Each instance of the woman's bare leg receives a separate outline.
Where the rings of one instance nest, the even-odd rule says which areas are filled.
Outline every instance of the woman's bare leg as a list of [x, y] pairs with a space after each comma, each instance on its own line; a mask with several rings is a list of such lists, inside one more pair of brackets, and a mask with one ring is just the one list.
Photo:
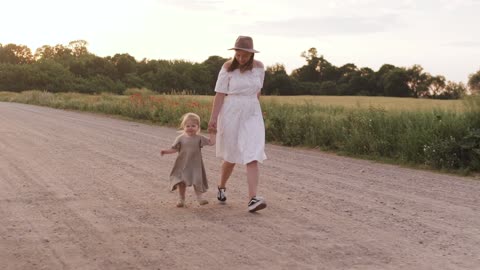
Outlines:
[[267, 207], [267, 205], [264, 198], [260, 197], [257, 197], [257, 188], [259, 180], [259, 173], [258, 162], [254, 161], [247, 164], [247, 177], [249, 194], [250, 200], [248, 204], [248, 208], [249, 212], [255, 212], [263, 209]]
[[227, 182], [232, 173], [235, 166], [235, 163], [231, 163], [224, 161], [222, 165], [220, 181], [218, 185], [219, 188], [225, 188]]
[[249, 198], [252, 198], [256, 196], [258, 183], [259, 181], [259, 171], [258, 164], [257, 160], [252, 162], [248, 163], [246, 167], [247, 173], [248, 190], [249, 194]]

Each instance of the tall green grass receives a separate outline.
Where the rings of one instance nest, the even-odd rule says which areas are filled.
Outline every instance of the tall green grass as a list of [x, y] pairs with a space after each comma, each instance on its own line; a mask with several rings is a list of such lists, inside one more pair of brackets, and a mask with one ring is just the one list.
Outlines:
[[429, 111], [389, 111], [379, 107], [371, 107], [367, 109], [356, 109], [340, 107], [317, 106], [307, 103], [302, 105], [280, 104], [273, 102], [262, 104], [266, 114], [266, 132], [267, 140], [291, 146], [301, 145], [375, 159], [392, 160], [405, 164], [419, 165], [430, 168], [445, 170], [453, 170], [465, 172], [480, 170], [480, 98], [468, 98], [465, 110], [461, 112], [433, 109]]
[[46, 106], [61, 109], [65, 109], [94, 112], [112, 115], [116, 115], [137, 120], [144, 120], [163, 125], [172, 126], [178, 126], [181, 117], [184, 113], [193, 111], [201, 116], [201, 128], [206, 130], [210, 114], [211, 102], [207, 100], [197, 101], [194, 96], [168, 95], [153, 95], [152, 91], [144, 90], [129, 90], [127, 95], [117, 95], [109, 93], [105, 93], [97, 95], [91, 95], [75, 93], [54, 93], [38, 91], [27, 91], [19, 93], [0, 92], [0, 101], [16, 102], [37, 105]]
[[[467, 173], [480, 171], [480, 97], [472, 97], [465, 100], [461, 110], [453, 110], [433, 108], [417, 110], [391, 110], [380, 106], [354, 107], [319, 105], [311, 102], [305, 102], [298, 104], [282, 103], [272, 99], [262, 103], [265, 121], [267, 141], [290, 146], [305, 146], [373, 159], [383, 160], [435, 169]], [[57, 108], [89, 111], [122, 116], [134, 119], [146, 120], [163, 125], [178, 126], [180, 117], [187, 112], [194, 112], [200, 115], [202, 120], [201, 125], [202, 129], [206, 129], [211, 107], [211, 97], [199, 97], [184, 95], [155, 95], [147, 90], [129, 90], [126, 95], [103, 94], [99, 95], [88, 95], [73, 93], [52, 93], [37, 91], [28, 91], [19, 94], [0, 92], [0, 100], [33, 104]]]

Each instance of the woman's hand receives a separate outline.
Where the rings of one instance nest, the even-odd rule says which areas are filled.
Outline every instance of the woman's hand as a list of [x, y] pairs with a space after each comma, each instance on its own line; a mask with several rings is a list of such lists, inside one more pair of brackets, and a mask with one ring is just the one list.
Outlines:
[[208, 132], [211, 133], [216, 133], [217, 131], [217, 123], [216, 119], [210, 119], [209, 123], [208, 124]]
[[214, 97], [212, 108], [212, 111], [209, 123], [208, 124], [208, 131], [211, 132], [216, 132], [217, 130], [217, 119], [220, 111], [223, 105], [225, 94], [223, 93], [217, 93]]

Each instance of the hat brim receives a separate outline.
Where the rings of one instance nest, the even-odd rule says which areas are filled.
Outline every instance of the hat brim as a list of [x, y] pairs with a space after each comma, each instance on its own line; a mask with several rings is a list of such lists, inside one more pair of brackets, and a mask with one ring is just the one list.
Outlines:
[[259, 51], [252, 49], [248, 49], [236, 47], [234, 47], [227, 50], [241, 50], [246, 51], [252, 53], [260, 53]]

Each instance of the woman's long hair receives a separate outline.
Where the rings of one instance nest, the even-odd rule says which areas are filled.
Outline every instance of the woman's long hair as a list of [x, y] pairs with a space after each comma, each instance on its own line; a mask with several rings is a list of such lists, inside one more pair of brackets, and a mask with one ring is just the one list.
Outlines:
[[243, 66], [240, 66], [240, 63], [235, 59], [237, 58], [233, 57], [231, 64], [227, 69], [228, 72], [231, 72], [238, 68], [239, 70], [240, 68], [240, 72], [244, 72], [248, 70], [252, 70], [253, 69], [254, 57], [254, 53], [252, 53], [251, 57], [247, 63]]

